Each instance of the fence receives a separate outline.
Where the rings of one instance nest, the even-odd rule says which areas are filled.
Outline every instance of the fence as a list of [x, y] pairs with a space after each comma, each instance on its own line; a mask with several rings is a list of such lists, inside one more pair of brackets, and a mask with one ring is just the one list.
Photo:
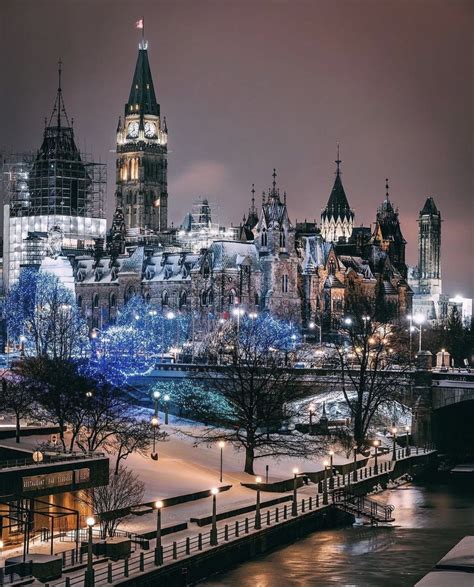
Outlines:
[[[311, 496], [306, 496], [290, 504], [279, 505], [274, 508], [269, 508], [264, 512], [240, 519], [216, 528], [213, 536], [213, 529], [173, 542], [162, 547], [161, 558], [155, 549], [148, 551], [136, 551], [126, 559], [115, 562], [110, 562], [95, 555], [94, 572], [96, 585], [112, 584], [131, 575], [151, 570], [163, 564], [171, 563], [213, 547], [237, 540], [252, 533], [257, 533], [266, 527], [286, 522], [299, 516], [307, 515], [316, 510], [329, 506], [333, 499], [328, 497], [338, 488], [350, 487], [357, 483], [392, 471], [396, 465], [392, 460], [379, 462], [377, 467], [371, 466], [341, 475], [335, 475], [324, 483], [317, 483], [317, 493]], [[71, 575], [46, 584], [46, 587], [80, 587], [85, 585], [84, 569], [80, 570], [77, 575], [72, 575], [74, 565], [83, 564], [87, 561], [87, 555], [81, 552], [69, 551], [62, 554], [66, 571], [70, 568]], [[406, 449], [400, 449], [397, 453], [397, 460], [407, 457]], [[412, 455], [427, 453], [428, 449], [412, 449]], [[130, 533], [122, 533], [130, 537]]]

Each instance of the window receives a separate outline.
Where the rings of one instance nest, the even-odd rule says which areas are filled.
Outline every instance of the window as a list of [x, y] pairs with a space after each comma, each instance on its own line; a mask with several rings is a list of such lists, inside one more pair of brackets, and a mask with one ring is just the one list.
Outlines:
[[99, 306], [99, 296], [98, 294], [94, 294], [93, 297], [93, 306], [94, 308], [98, 308]]
[[112, 293], [110, 296], [110, 298], [109, 303], [111, 308], [115, 308], [116, 306], [116, 295]]
[[79, 295], [77, 298], [77, 304], [78, 308], [82, 308], [82, 296]]
[[208, 296], [206, 291], [203, 291], [201, 295], [201, 304], [202, 306], [206, 306], [208, 302]]
[[162, 294], [162, 306], [164, 307], [169, 305], [169, 295], [167, 291], [165, 289]]
[[329, 275], [335, 275], [336, 267], [335, 268], [335, 263], [334, 259], [331, 259], [329, 263], [329, 265], [328, 269]]
[[286, 235], [283, 229], [281, 232], [280, 230], [280, 248], [285, 248], [286, 246]]
[[265, 229], [264, 229], [261, 236], [261, 245], [262, 247], [266, 247], [268, 242], [267, 233]]
[[282, 293], [288, 293], [288, 275], [286, 274], [281, 277], [281, 289]]
[[144, 300], [146, 304], [149, 304], [151, 299], [150, 293], [148, 292], [147, 292], [144, 297]]
[[236, 291], [233, 289], [229, 291], [228, 300], [229, 305], [234, 305], [236, 302]]
[[210, 268], [208, 262], [205, 262], [203, 266], [203, 270], [202, 273], [204, 278], [208, 278], [210, 275]]
[[186, 306], [187, 300], [187, 295], [185, 291], [181, 291], [179, 298], [179, 307], [180, 309]]

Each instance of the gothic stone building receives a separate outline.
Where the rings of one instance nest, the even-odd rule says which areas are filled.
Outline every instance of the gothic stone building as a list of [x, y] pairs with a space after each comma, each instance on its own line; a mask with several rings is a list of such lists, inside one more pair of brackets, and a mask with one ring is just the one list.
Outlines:
[[330, 330], [336, 327], [347, 308], [348, 299], [353, 295], [372, 300], [381, 299], [392, 308], [394, 315], [403, 314], [411, 308], [411, 291], [406, 282], [405, 245], [396, 211], [387, 195], [377, 213], [375, 231], [362, 227], [354, 229], [354, 216], [343, 187], [338, 153], [335, 182], [322, 215], [320, 229], [314, 224], [293, 226], [288, 212], [286, 192], [281, 197], [274, 170], [272, 183], [258, 211], [253, 188], [250, 211], [240, 227], [238, 240], [227, 240], [217, 237], [206, 247], [196, 252], [179, 245], [167, 225], [167, 149], [168, 131], [156, 98], [145, 41], [140, 44], [137, 62], [124, 118], [119, 120], [117, 135], [117, 172], [116, 209], [106, 248], [99, 238], [92, 253], [72, 257], [77, 299], [92, 329], [114, 322], [119, 309], [136, 294], [161, 311], [171, 310], [191, 314], [205, 327], [215, 320], [229, 316], [236, 304], [248, 311], [267, 311], [305, 327], [312, 320]]

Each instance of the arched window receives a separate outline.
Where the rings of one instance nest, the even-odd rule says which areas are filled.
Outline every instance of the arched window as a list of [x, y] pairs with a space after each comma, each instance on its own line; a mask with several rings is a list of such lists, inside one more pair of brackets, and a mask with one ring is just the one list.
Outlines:
[[164, 307], [169, 305], [169, 295], [167, 291], [166, 290], [162, 292], [161, 301], [162, 299], [162, 306]]
[[94, 308], [98, 308], [99, 306], [99, 296], [96, 292], [96, 294], [93, 294], [93, 306]]
[[228, 300], [229, 305], [234, 305], [236, 302], [236, 291], [233, 289], [229, 291]]
[[209, 263], [206, 261], [203, 266], [203, 268], [202, 273], [204, 278], [208, 278], [210, 275], [210, 270]]
[[186, 306], [187, 300], [187, 295], [185, 291], [184, 290], [180, 292], [179, 299], [179, 307], [180, 309]]
[[282, 293], [288, 293], [288, 275], [286, 274], [281, 276], [281, 289]]
[[280, 248], [285, 248], [286, 246], [286, 235], [283, 229], [282, 231], [281, 229], [280, 234]]
[[77, 298], [77, 304], [78, 308], [82, 308], [82, 304], [83, 302], [82, 297], [80, 294]]
[[335, 275], [336, 268], [335, 263], [333, 259], [331, 259], [329, 263], [329, 265], [328, 269], [329, 275]]
[[149, 304], [151, 299], [150, 293], [148, 291], [144, 296], [144, 300], [146, 304]]
[[267, 234], [266, 229], [263, 229], [263, 231], [261, 237], [261, 245], [262, 247], [266, 247], [268, 242]]
[[208, 295], [206, 291], [203, 291], [201, 295], [201, 304], [202, 306], [206, 306], [208, 302]]
[[260, 300], [259, 295], [260, 294], [256, 293], [255, 294], [254, 302], [256, 307], [260, 306], [259, 305]]
[[109, 304], [111, 308], [115, 308], [116, 306], [116, 296], [113, 292], [110, 296], [109, 300]]

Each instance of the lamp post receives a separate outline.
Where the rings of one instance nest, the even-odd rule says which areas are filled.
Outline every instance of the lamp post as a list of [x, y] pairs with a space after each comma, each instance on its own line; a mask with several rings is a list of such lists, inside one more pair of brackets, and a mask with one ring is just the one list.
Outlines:
[[396, 460], [396, 448], [397, 428], [395, 427], [392, 428], [393, 442], [393, 447], [392, 458], [395, 462]]
[[255, 529], [260, 529], [261, 527], [260, 501], [260, 484], [262, 480], [261, 476], [257, 476], [255, 480], [257, 486], [256, 505], [255, 523], [254, 524]]
[[332, 449], [329, 453], [330, 458], [330, 462], [329, 481], [329, 488], [332, 489], [334, 488], [334, 482], [333, 463], [334, 452]]
[[418, 327], [412, 326], [411, 325], [411, 330], [418, 330], [419, 334], [419, 347], [418, 352], [422, 352], [422, 325], [425, 321], [426, 319], [424, 315], [422, 314], [416, 314], [413, 318], [413, 319], [418, 325]]
[[88, 539], [87, 562], [87, 567], [85, 575], [85, 583], [86, 587], [93, 587], [95, 584], [94, 574], [92, 553], [93, 539], [93, 526], [95, 525], [96, 521], [94, 517], [91, 516], [86, 519], [86, 523], [88, 527]]
[[297, 516], [297, 479], [299, 471], [299, 469], [294, 467], [293, 472], [294, 477], [293, 492], [292, 512], [292, 516]]
[[158, 418], [155, 416], [151, 419], [151, 423], [153, 431], [153, 448], [151, 456], [152, 460], [158, 460], [158, 455], [156, 451], [156, 431], [158, 427], [159, 422]]
[[[161, 362], [163, 362], [164, 354], [165, 334], [165, 320], [163, 320], [162, 323], [162, 334], [161, 355]], [[165, 315], [166, 320], [171, 320], [175, 318], [175, 315], [173, 311], [168, 311]]]
[[323, 504], [326, 505], [328, 504], [328, 488], [327, 484], [328, 470], [329, 463], [326, 459], [323, 464], [324, 466], [324, 473], [323, 494]]
[[375, 449], [375, 453], [374, 474], [377, 475], [378, 473], [378, 448], [380, 444], [380, 440], [374, 440], [373, 443]]
[[409, 365], [411, 369], [412, 363], [412, 335], [413, 329], [414, 331], [413, 324], [413, 315], [409, 313], [406, 317], [409, 321]]
[[164, 400], [165, 412], [165, 425], [168, 425], [169, 415], [169, 406], [170, 396], [167, 394], [165, 394], [163, 400]]
[[357, 446], [354, 446], [353, 448], [354, 466], [353, 477], [353, 481], [357, 482]]
[[220, 481], [222, 484], [223, 478], [223, 450], [225, 446], [226, 443], [224, 441], [220, 441], [218, 444], [218, 445], [220, 449]]
[[411, 453], [409, 443], [409, 438], [410, 428], [408, 425], [405, 427], [406, 437], [406, 456], [410, 456]]
[[315, 413], [315, 409], [313, 405], [310, 405], [309, 410], [309, 432], [312, 436], [313, 432], [313, 418]]
[[317, 328], [319, 332], [319, 343], [321, 346], [322, 342], [322, 327], [314, 322], [315, 321], [311, 321], [308, 325], [308, 326], [310, 330], [314, 330], [314, 328]]
[[217, 536], [217, 532], [216, 517], [217, 516], [216, 509], [216, 497], [219, 491], [217, 488], [211, 488], [211, 492], [213, 500], [212, 503], [212, 526], [210, 536], [210, 543], [212, 547], [218, 544]]
[[161, 397], [161, 393], [159, 391], [155, 390], [152, 395], [153, 395], [154, 405], [154, 415], [157, 419], [158, 417], [158, 406], [159, 398]]
[[156, 529], [156, 535], [155, 558], [155, 565], [162, 565], [163, 563], [162, 543], [161, 528], [161, 512], [163, 505], [162, 501], [159, 500], [154, 503], [157, 512]]

